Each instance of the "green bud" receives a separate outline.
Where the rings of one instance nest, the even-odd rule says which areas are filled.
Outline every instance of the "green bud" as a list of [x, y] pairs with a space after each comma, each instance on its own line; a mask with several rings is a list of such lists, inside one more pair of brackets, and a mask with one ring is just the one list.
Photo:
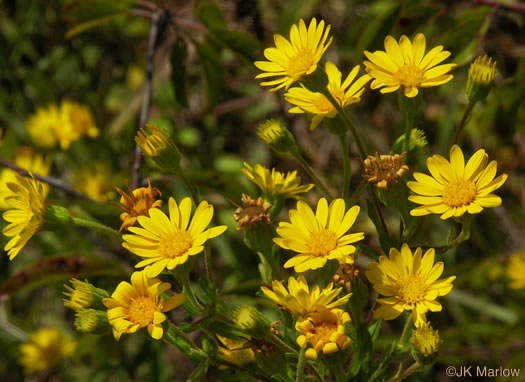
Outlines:
[[142, 151], [144, 155], [150, 158], [162, 169], [167, 172], [180, 173], [180, 163], [181, 155], [175, 143], [165, 131], [153, 125], [146, 125], [146, 127], [141, 129], [137, 134], [135, 141]]
[[108, 312], [94, 309], [82, 309], [76, 311], [74, 323], [77, 331], [84, 333], [97, 334], [104, 334], [110, 332], [111, 327], [108, 321], [107, 313]]
[[287, 154], [292, 151], [297, 149], [294, 137], [290, 131], [282, 124], [278, 120], [270, 119], [258, 127], [257, 134], [261, 140], [262, 140], [276, 152], [283, 155]]
[[469, 74], [466, 89], [470, 102], [477, 102], [485, 99], [488, 95], [491, 89], [496, 73], [496, 61], [492, 62], [492, 59], [486, 55], [482, 57], [478, 57], [471, 65], [469, 69]]
[[[414, 128], [411, 132], [409, 144], [409, 151], [413, 151], [414, 149], [421, 148], [427, 145], [427, 140], [424, 132], [420, 129]], [[392, 147], [391, 154], [401, 154], [404, 146], [405, 134], [403, 134], [395, 141]]]
[[71, 279], [70, 282], [72, 286], [64, 285], [64, 287], [69, 291], [62, 293], [70, 299], [63, 299], [65, 306], [76, 311], [88, 308], [98, 308], [105, 311], [106, 308], [102, 302], [103, 298], [109, 298], [110, 296], [104, 289], [97, 288], [88, 282], [75, 279]]
[[249, 305], [241, 305], [234, 310], [233, 315], [233, 320], [238, 327], [242, 329], [247, 333], [256, 338], [262, 338], [270, 334], [270, 323], [268, 319], [254, 307]]

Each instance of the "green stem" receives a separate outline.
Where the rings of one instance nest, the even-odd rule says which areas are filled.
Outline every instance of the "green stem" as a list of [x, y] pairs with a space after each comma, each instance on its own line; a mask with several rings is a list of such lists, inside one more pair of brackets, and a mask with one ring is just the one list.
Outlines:
[[347, 136], [346, 132], [339, 135], [337, 135], [339, 139], [341, 146], [343, 158], [344, 172], [344, 180], [343, 195], [343, 199], [347, 202], [349, 201], [350, 197], [351, 169], [351, 167], [348, 149]]
[[303, 382], [304, 373], [304, 369], [306, 364], [306, 359], [305, 355], [306, 349], [301, 349], [299, 353], [299, 356], [297, 366], [296, 378], [296, 382]]
[[376, 187], [371, 187], [370, 190], [370, 194], [372, 197], [373, 203], [380, 221], [383, 228], [387, 235], [390, 236], [388, 230], [384, 217], [382, 213], [377, 193], [378, 192]]
[[189, 271], [183, 271], [179, 272], [175, 272], [174, 275], [175, 277], [183, 287], [183, 293], [187, 296], [189, 301], [194, 307], [202, 312], [204, 312], [206, 309], [200, 302], [195, 295], [191, 287], [191, 284], [189, 278]]
[[460, 135], [464, 128], [468, 122], [470, 116], [473, 109], [476, 104], [476, 101], [470, 100], [467, 106], [460, 122], [456, 130], [456, 133], [454, 139], [453, 144], [457, 144]]
[[407, 110], [406, 112], [405, 123], [405, 136], [403, 150], [406, 153], [404, 158], [405, 162], [408, 162], [408, 158], [409, 154], [410, 146], [411, 131], [412, 131], [414, 125], [415, 115], [415, 110]]
[[176, 340], [179, 338], [183, 340], [188, 347], [180, 350], [191, 350], [192, 359], [197, 358], [205, 359], [209, 357], [205, 352], [201, 350], [195, 342], [189, 338], [177, 327], [170, 322], [168, 322], [168, 330], [164, 333], [163, 338], [164, 342], [172, 345], [180, 349], [182, 344]]
[[401, 345], [401, 347], [405, 345], [408, 339], [408, 335], [410, 334], [410, 328], [412, 324], [412, 317], [411, 313], [406, 313], [406, 317], [404, 326], [403, 331], [398, 342], [397, 341], [397, 346]]
[[356, 190], [354, 192], [350, 199], [350, 201], [349, 205], [352, 206], [356, 204], [359, 200], [362, 194], [366, 189], [366, 188], [369, 184], [369, 183], [366, 179], [362, 179]]
[[109, 236], [120, 237], [120, 232], [113, 229], [103, 224], [80, 218], [75, 217], [71, 217], [73, 224], [79, 227], [87, 228], [93, 230], [101, 232], [106, 234]]
[[389, 382], [399, 382], [411, 375], [415, 372], [422, 368], [421, 364], [417, 362], [413, 364], [398, 376], [390, 379]]
[[292, 155], [302, 168], [305, 170], [324, 196], [330, 203], [333, 199], [333, 197], [324, 183], [314, 171], [312, 167], [309, 165], [298, 151], [293, 151]]

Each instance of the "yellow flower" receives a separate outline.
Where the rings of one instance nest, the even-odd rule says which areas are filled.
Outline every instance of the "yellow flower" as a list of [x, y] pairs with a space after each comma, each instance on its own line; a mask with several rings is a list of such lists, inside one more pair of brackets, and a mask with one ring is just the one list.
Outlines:
[[71, 101], [63, 101], [59, 108], [54, 103], [45, 108], [37, 108], [36, 112], [30, 116], [27, 122], [27, 129], [34, 142], [43, 147], [54, 148], [58, 143], [63, 150], [69, 149], [71, 143], [87, 135], [93, 138], [98, 136], [98, 130], [95, 126], [93, 117], [90, 110], [87, 107]]
[[156, 188], [152, 188], [148, 178], [148, 187], [144, 187], [133, 190], [128, 186], [130, 196], [129, 196], [119, 188], [115, 187], [121, 196], [120, 202], [123, 206], [113, 203], [116, 206], [124, 210], [120, 217], [123, 222], [120, 228], [121, 231], [130, 227], [135, 224], [138, 216], [149, 216], [149, 208], [162, 208], [163, 200], [155, 200], [156, 194], [161, 195], [161, 191]]
[[269, 91], [275, 91], [283, 87], [287, 89], [295, 82], [312, 73], [317, 69], [317, 65], [322, 56], [332, 41], [332, 37], [328, 38], [331, 26], [329, 24], [325, 29], [325, 23], [323, 19], [317, 24], [316, 18], [313, 18], [307, 30], [305, 23], [301, 18], [298, 25], [292, 25], [290, 33], [290, 41], [278, 34], [274, 35], [275, 48], [264, 49], [264, 56], [270, 61], [258, 61], [254, 63], [256, 67], [265, 72], [258, 75], [254, 78], [280, 77], [279, 78], [261, 83], [262, 86], [276, 86]]
[[135, 138], [135, 141], [145, 155], [149, 157], [153, 157], [159, 155], [163, 151], [169, 146], [170, 139], [168, 135], [164, 130], [157, 127], [153, 125], [147, 125], [146, 128], [140, 129]]
[[520, 251], [511, 255], [507, 267], [507, 273], [511, 280], [510, 287], [516, 289], [525, 288], [525, 251]]
[[440, 346], [440, 339], [438, 331], [433, 329], [429, 321], [418, 326], [412, 335], [411, 340], [412, 345], [417, 352], [425, 356], [429, 356], [434, 353], [438, 351]]
[[218, 339], [219, 339], [223, 346], [218, 346], [218, 354], [219, 358], [228, 362], [234, 365], [241, 366], [255, 361], [255, 353], [250, 346], [250, 343], [246, 341], [239, 341], [233, 340], [223, 336], [217, 335]]
[[31, 334], [29, 341], [20, 346], [21, 355], [19, 362], [24, 368], [24, 374], [32, 374], [50, 369], [53, 366], [63, 359], [72, 355], [76, 347], [76, 343], [63, 334], [56, 328], [43, 328]]
[[475, 214], [480, 212], [486, 207], [498, 207], [501, 203], [501, 198], [491, 193], [503, 185], [507, 179], [507, 175], [503, 174], [496, 178], [497, 162], [492, 160], [487, 166], [488, 156], [483, 149], [478, 150], [469, 160], [466, 165], [462, 150], [455, 144], [450, 151], [450, 162], [438, 154], [427, 159], [427, 166], [432, 176], [417, 172], [413, 174], [416, 181], [408, 182], [408, 187], [417, 194], [409, 197], [410, 201], [423, 205], [411, 210], [411, 216], [420, 216], [430, 214], [441, 214], [441, 219], [447, 219], [454, 216], [459, 217], [466, 213]]
[[88, 166], [79, 168], [72, 174], [71, 181], [75, 189], [92, 199], [103, 202], [113, 199], [115, 197], [115, 193], [113, 187], [116, 181], [109, 168], [106, 164], [99, 162], [87, 167]]
[[290, 277], [288, 281], [288, 287], [284, 286], [283, 282], [277, 280], [273, 280], [271, 289], [264, 286], [261, 289], [265, 295], [282, 309], [290, 311], [291, 313], [300, 317], [304, 317], [311, 313], [315, 312], [320, 307], [331, 309], [344, 304], [349, 300], [352, 294], [347, 294], [342, 298], [332, 301], [341, 293], [342, 288], [333, 289], [333, 283], [331, 283], [321, 291], [317, 285], [310, 289], [304, 276], [300, 275], [297, 279]]
[[484, 99], [488, 96], [492, 84], [496, 75], [496, 61], [492, 62], [492, 59], [486, 55], [482, 57], [478, 57], [471, 65], [469, 69], [469, 74], [466, 88], [469, 99], [476, 102]]
[[313, 360], [317, 359], [319, 353], [330, 354], [346, 349], [352, 342], [350, 338], [345, 333], [345, 323], [350, 321], [350, 317], [348, 313], [340, 309], [329, 309], [321, 307], [315, 312], [310, 314], [305, 318], [296, 322], [295, 328], [300, 334], [296, 340], [299, 346], [304, 350], [309, 343], [312, 347], [307, 349], [305, 354], [306, 358]]
[[[52, 158], [49, 156], [45, 156], [36, 152], [32, 149], [28, 147], [22, 147], [16, 151], [14, 162], [15, 165], [23, 169], [39, 175], [47, 176], [50, 172], [52, 162]], [[0, 209], [4, 210], [9, 208], [5, 199], [9, 196], [14, 194], [7, 188], [7, 183], [16, 183], [15, 171], [5, 168], [0, 173]], [[43, 192], [45, 196], [49, 191], [49, 184], [42, 183]]]
[[275, 201], [275, 199], [288, 198], [299, 198], [299, 194], [307, 192], [315, 186], [312, 184], [300, 185], [301, 178], [297, 176], [297, 171], [289, 172], [285, 174], [273, 169], [271, 171], [262, 165], [258, 164], [257, 163], [253, 169], [249, 164], [244, 163], [244, 167], [241, 172], [246, 176], [262, 190], [263, 198]]
[[400, 252], [393, 247], [390, 251], [389, 258], [383, 255], [379, 259], [379, 263], [370, 261], [366, 275], [378, 293], [387, 297], [376, 300], [382, 305], [374, 313], [374, 317], [389, 320], [397, 318], [405, 310], [412, 310], [412, 317], [416, 327], [426, 321], [425, 317], [426, 311], [441, 311], [442, 305], [435, 300], [439, 296], [443, 296], [449, 293], [453, 287], [452, 282], [457, 277], [453, 276], [446, 279], [437, 280], [444, 270], [443, 262], [439, 262], [434, 265], [435, 250], [432, 248], [426, 251], [423, 257], [421, 248], [417, 248], [413, 256], [408, 244], [403, 244]]
[[145, 271], [148, 277], [155, 277], [166, 269], [171, 270], [187, 261], [189, 256], [193, 256], [202, 252], [206, 241], [223, 233], [228, 228], [224, 226], [219, 226], [208, 229], [207, 228], [213, 217], [213, 206], [204, 201], [199, 204], [190, 224], [192, 204], [190, 197], [184, 198], [179, 206], [171, 196], [169, 202], [169, 218], [160, 209], [154, 208], [149, 210], [149, 217], [141, 216], [137, 217], [138, 223], [144, 228], [130, 227], [129, 231], [136, 235], [123, 235], [124, 242], [123, 246], [131, 252], [146, 259], [137, 264], [135, 268], [146, 267]]
[[148, 278], [145, 271], [140, 272], [134, 272], [131, 276], [131, 285], [127, 282], [121, 282], [116, 289], [110, 298], [103, 299], [103, 303], [108, 309], [108, 317], [110, 325], [113, 327], [113, 333], [116, 340], [123, 334], [135, 333], [137, 330], [147, 327], [148, 331], [152, 338], [157, 339], [161, 339], [163, 335], [163, 329], [162, 324], [166, 319], [165, 312], [169, 311], [179, 306], [185, 302], [186, 296], [182, 294], [176, 294], [165, 301], [161, 294], [171, 288], [171, 283], [162, 283], [158, 278]]
[[[337, 102], [342, 108], [355, 103], [360, 102], [362, 93], [364, 92], [364, 85], [372, 78], [367, 74], [362, 76], [352, 84], [358, 74], [360, 66], [356, 65], [342, 84], [342, 74], [334, 64], [328, 61], [325, 66], [328, 79], [327, 89]], [[337, 111], [330, 101], [321, 93], [317, 92], [313, 92], [303, 87], [295, 87], [288, 90], [284, 98], [295, 106], [288, 111], [291, 113], [304, 113], [315, 114], [310, 125], [310, 130], [314, 130], [325, 117], [332, 118], [337, 115]]]
[[6, 197], [6, 202], [9, 208], [3, 214], [3, 218], [10, 224], [5, 227], [2, 232], [4, 235], [12, 238], [3, 249], [8, 252], [9, 260], [13, 260], [30, 239], [39, 229], [44, 220], [45, 204], [45, 194], [41, 183], [33, 178], [24, 178], [16, 174], [16, 183], [8, 183], [7, 185], [14, 195]]
[[412, 98], [418, 95], [418, 88], [432, 87], [447, 83], [454, 77], [450, 74], [446, 74], [457, 64], [451, 64], [437, 65], [450, 56], [450, 52], [443, 50], [443, 46], [438, 46], [432, 49], [425, 55], [426, 44], [425, 35], [418, 33], [412, 43], [405, 34], [400, 38], [399, 43], [391, 36], [386, 37], [384, 43], [386, 51], [363, 52], [370, 61], [364, 61], [366, 71], [375, 79], [371, 84], [372, 89], [382, 88], [381, 93], [391, 93], [402, 87], [406, 97]]
[[344, 199], [336, 199], [328, 205], [326, 198], [321, 198], [318, 203], [316, 213], [303, 201], [298, 201], [296, 210], [292, 209], [289, 213], [290, 222], [280, 222], [277, 231], [280, 237], [272, 240], [279, 246], [299, 253], [284, 264], [285, 268], [294, 267], [296, 272], [304, 272], [310, 269], [317, 269], [323, 267], [329, 259], [346, 260], [357, 250], [352, 244], [365, 238], [363, 232], [344, 235], [354, 223], [360, 211], [360, 206], [354, 206], [346, 212]]

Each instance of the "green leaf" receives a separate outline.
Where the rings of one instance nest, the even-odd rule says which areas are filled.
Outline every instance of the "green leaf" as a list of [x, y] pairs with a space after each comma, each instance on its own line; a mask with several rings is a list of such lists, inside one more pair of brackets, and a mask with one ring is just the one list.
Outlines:
[[356, 278], [352, 284], [352, 295], [349, 301], [350, 309], [351, 312], [356, 325], [360, 324], [363, 320], [363, 311], [367, 304], [369, 295], [367, 286], [364, 283], [360, 278]]
[[198, 19], [207, 27], [211, 29], [219, 28], [226, 28], [227, 23], [225, 15], [221, 7], [213, 2], [209, 1], [205, 2], [199, 3], [195, 10], [195, 13]]
[[390, 6], [385, 9], [382, 14], [372, 20], [367, 26], [359, 39], [356, 49], [357, 52], [363, 52], [366, 50], [372, 51], [378, 49], [383, 49], [384, 38], [390, 33], [401, 10], [401, 2], [393, 2]]
[[211, 32], [215, 38], [217, 38], [224, 45], [230, 49], [234, 52], [239, 54], [251, 62], [254, 60], [254, 52], [258, 49], [259, 45], [259, 41], [255, 38], [249, 34], [241, 32], [233, 31], [229, 30], [225, 28], [220, 28], [216, 29], [214, 28]]
[[382, 248], [385, 253], [389, 253], [391, 247], [396, 247], [396, 244], [390, 237], [384, 229], [376, 212], [374, 207], [371, 202], [367, 198], [367, 210], [369, 218], [371, 219], [378, 233], [379, 237], [379, 241]]
[[357, 328], [354, 332], [355, 337], [352, 338], [355, 348], [355, 353], [352, 359], [349, 372], [347, 375], [347, 379], [355, 376], [359, 373], [360, 369], [369, 370], [373, 347], [372, 339], [368, 330], [366, 322], [362, 322], [364, 323], [359, 324]]
[[175, 99], [182, 107], [188, 107], [186, 65], [185, 65], [187, 54], [187, 46], [185, 40], [179, 37], [174, 43], [171, 54], [171, 79], [175, 93]]
[[220, 54], [220, 50], [209, 42], [200, 44], [196, 43], [196, 48], [200, 61], [203, 73], [204, 82], [206, 90], [206, 110], [208, 111], [212, 110], [215, 105], [221, 101], [225, 90], [225, 83], [223, 66], [219, 58]]

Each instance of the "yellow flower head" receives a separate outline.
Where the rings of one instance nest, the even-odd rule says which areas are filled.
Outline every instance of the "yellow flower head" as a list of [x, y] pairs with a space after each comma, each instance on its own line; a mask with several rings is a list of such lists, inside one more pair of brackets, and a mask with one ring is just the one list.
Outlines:
[[45, 194], [41, 183], [33, 178], [24, 178], [16, 174], [16, 183], [8, 183], [7, 185], [14, 195], [6, 197], [6, 203], [8, 208], [3, 214], [3, 219], [10, 223], [1, 231], [4, 235], [12, 238], [3, 249], [8, 252], [9, 260], [13, 260], [34, 234], [38, 231], [44, 220], [45, 204]]
[[24, 374], [32, 374], [48, 370], [63, 359], [72, 355], [76, 347], [76, 343], [72, 341], [56, 328], [42, 328], [32, 334], [27, 342], [20, 345], [21, 356], [19, 362], [24, 368]]
[[492, 62], [492, 59], [486, 55], [478, 58], [472, 63], [469, 69], [469, 74], [466, 89], [470, 100], [477, 101], [485, 99], [488, 95], [492, 84], [496, 75], [496, 61]]
[[486, 207], [498, 207], [501, 203], [501, 198], [491, 193], [503, 185], [507, 178], [507, 174], [503, 174], [495, 178], [497, 169], [497, 161], [491, 161], [487, 166], [488, 156], [483, 149], [478, 150], [465, 165], [463, 151], [455, 144], [450, 151], [450, 162], [438, 154], [427, 159], [427, 166], [432, 176], [417, 172], [413, 174], [416, 181], [408, 182], [408, 187], [417, 194], [409, 197], [410, 201], [422, 205], [410, 211], [412, 216], [420, 216], [430, 214], [441, 214], [441, 219], [447, 219], [454, 216], [459, 217], [466, 213], [475, 214], [480, 212]]
[[86, 135], [93, 138], [98, 136], [98, 130], [95, 126], [93, 117], [88, 107], [79, 104], [71, 101], [63, 101], [59, 107], [53, 104], [50, 105], [46, 108], [38, 108], [34, 114], [30, 116], [27, 122], [27, 129], [34, 142], [43, 147], [54, 148], [58, 143], [63, 150], [69, 149], [71, 143], [81, 138]]
[[160, 153], [168, 148], [170, 144], [170, 138], [166, 132], [162, 129], [156, 126], [152, 125], [147, 125], [146, 128], [141, 128], [135, 138], [135, 141], [145, 155], [149, 157], [154, 157], [159, 155]]
[[[52, 163], [52, 158], [49, 156], [45, 156], [36, 152], [32, 149], [28, 147], [22, 147], [17, 150], [15, 154], [14, 163], [18, 167], [36, 174], [45, 176], [49, 175]], [[9, 196], [13, 194], [7, 186], [7, 183], [16, 183], [16, 174], [12, 169], [4, 168], [0, 173], [0, 209], [3, 210], [9, 208], [5, 199]], [[42, 183], [43, 192], [45, 196], [49, 191], [49, 184]]]
[[507, 273], [511, 280], [510, 288], [517, 289], [525, 288], [525, 251], [520, 251], [511, 255], [507, 267]]
[[418, 33], [412, 43], [405, 34], [400, 38], [399, 43], [390, 35], [385, 38], [385, 51], [363, 52], [370, 61], [363, 62], [366, 70], [374, 79], [371, 85], [372, 89], [382, 88], [380, 93], [390, 93], [402, 88], [406, 97], [412, 98], [418, 95], [418, 88], [432, 87], [447, 83], [454, 77], [450, 74], [446, 74], [457, 64], [451, 64], [437, 65], [450, 56], [450, 52], [443, 50], [443, 46], [437, 46], [425, 54], [426, 44], [425, 35]]
[[277, 153], [286, 154], [296, 149], [296, 145], [295, 140], [292, 134], [283, 124], [276, 120], [270, 119], [260, 125], [257, 130], [257, 135]]
[[115, 178], [111, 173], [109, 167], [105, 164], [100, 162], [88, 167], [82, 167], [76, 170], [71, 177], [71, 181], [75, 189], [78, 191], [94, 200], [104, 202], [112, 199], [116, 196], [113, 187], [115, 183]]
[[62, 293], [70, 299], [63, 299], [64, 303], [64, 306], [69, 308], [73, 310], [79, 310], [91, 307], [94, 301], [94, 286], [86, 281], [81, 281], [74, 278], [70, 280], [72, 287], [68, 285], [63, 285], [69, 291]]
[[148, 178], [148, 187], [144, 187], [133, 190], [128, 186], [130, 196], [120, 189], [116, 187], [117, 192], [121, 195], [120, 202], [123, 206], [113, 203], [115, 205], [125, 211], [120, 216], [120, 218], [123, 222], [120, 228], [121, 231], [135, 225], [138, 216], [149, 216], [149, 208], [162, 208], [163, 200], [156, 200], [156, 195], [161, 195], [161, 191], [156, 188], [152, 188]]
[[352, 244], [365, 238], [363, 232], [358, 233], [346, 234], [355, 222], [360, 210], [360, 206], [354, 206], [346, 211], [344, 199], [336, 199], [328, 205], [326, 198], [321, 198], [318, 203], [316, 213], [303, 201], [298, 201], [296, 210], [292, 209], [289, 213], [290, 222], [280, 222], [277, 231], [280, 237], [272, 240], [279, 246], [299, 253], [284, 264], [285, 268], [294, 267], [296, 272], [304, 272], [311, 269], [317, 269], [323, 267], [329, 259], [346, 260], [357, 250]]
[[124, 242], [123, 246], [131, 252], [146, 259], [137, 264], [135, 268], [146, 267], [145, 271], [148, 277], [155, 277], [166, 269], [171, 270], [187, 261], [189, 256], [193, 256], [203, 252], [205, 241], [220, 235], [228, 228], [224, 225], [207, 229], [213, 217], [214, 210], [213, 206], [204, 201], [199, 204], [190, 223], [192, 205], [191, 198], [185, 197], [178, 206], [174, 199], [170, 196], [169, 203], [169, 218], [161, 209], [153, 208], [149, 209], [149, 216], [138, 216], [137, 221], [144, 228], [130, 227], [129, 231], [135, 234], [123, 235]]
[[347, 294], [342, 298], [332, 301], [341, 293], [342, 288], [333, 289], [333, 283], [331, 283], [321, 291], [317, 285], [310, 289], [304, 276], [302, 274], [296, 279], [290, 276], [287, 288], [281, 281], [273, 280], [271, 289], [264, 286], [261, 289], [265, 295], [282, 309], [290, 311], [291, 313], [300, 317], [304, 317], [311, 313], [315, 312], [320, 307], [331, 309], [344, 304], [349, 300], [352, 294]]
[[440, 339], [438, 331], [433, 329], [429, 321], [418, 326], [412, 335], [411, 340], [412, 345], [416, 351], [424, 356], [429, 356], [434, 353], [438, 351], [440, 346]]
[[258, 164], [257, 163], [253, 169], [249, 164], [244, 163], [244, 167], [241, 172], [260, 188], [265, 199], [275, 201], [275, 199], [295, 198], [298, 199], [300, 194], [307, 192], [315, 186], [312, 184], [300, 185], [301, 178], [297, 176], [297, 171], [289, 172], [285, 174], [273, 169], [271, 171], [263, 165]]
[[251, 347], [249, 342], [245, 341], [238, 341], [221, 336], [217, 335], [218, 339], [219, 339], [223, 346], [218, 346], [218, 354], [219, 358], [228, 362], [234, 365], [242, 366], [248, 363], [254, 362], [256, 357], [255, 353]]
[[316, 312], [310, 314], [305, 318], [297, 321], [295, 326], [299, 334], [296, 341], [301, 348], [305, 349], [310, 343], [311, 347], [306, 350], [305, 356], [309, 359], [316, 360], [320, 351], [324, 354], [331, 354], [346, 349], [352, 342], [350, 338], [345, 334], [345, 323], [350, 321], [350, 317], [348, 313], [340, 309], [328, 309], [324, 307], [320, 307]]
[[452, 276], [446, 279], [437, 280], [444, 270], [443, 262], [439, 262], [434, 265], [435, 250], [432, 248], [426, 251], [423, 257], [421, 248], [417, 248], [413, 256], [408, 244], [403, 244], [400, 252], [392, 247], [388, 259], [385, 255], [379, 257], [379, 262], [370, 262], [368, 266], [369, 270], [365, 274], [377, 292], [387, 297], [376, 300], [382, 305], [374, 313], [374, 317], [389, 320], [397, 318], [405, 310], [412, 310], [413, 321], [417, 327], [426, 321], [425, 315], [427, 311], [441, 311], [442, 307], [436, 300], [438, 296], [447, 295], [453, 287], [452, 282], [456, 277]]
[[295, 82], [312, 73], [317, 69], [317, 65], [322, 56], [332, 41], [332, 37], [328, 38], [331, 26], [329, 25], [325, 27], [325, 23], [323, 19], [317, 24], [316, 18], [313, 18], [307, 30], [305, 23], [301, 18], [298, 25], [292, 25], [290, 33], [290, 41], [278, 34], [274, 35], [275, 47], [264, 49], [264, 55], [269, 61], [258, 61], [254, 63], [256, 67], [265, 72], [256, 76], [255, 78], [280, 77], [279, 78], [261, 83], [262, 86], [276, 86], [269, 91], [275, 91], [283, 87], [287, 89]]
[[113, 327], [113, 333], [116, 340], [123, 334], [135, 333], [137, 330], [147, 327], [148, 331], [152, 338], [157, 339], [161, 339], [163, 335], [163, 329], [162, 324], [166, 319], [165, 312], [169, 311], [179, 306], [185, 302], [186, 296], [182, 294], [176, 294], [165, 301], [161, 294], [171, 288], [171, 283], [162, 283], [158, 278], [148, 278], [145, 271], [140, 272], [134, 272], [131, 276], [131, 285], [127, 282], [121, 282], [117, 287], [111, 297], [103, 300], [104, 305], [109, 309], [107, 313], [110, 325]]
[[[359, 71], [360, 65], [355, 66], [342, 84], [342, 74], [332, 62], [328, 61], [325, 66], [328, 79], [327, 89], [342, 108], [361, 101], [361, 94], [365, 91], [364, 86], [371, 78], [368, 74], [362, 76], [353, 83]], [[284, 98], [295, 106], [288, 111], [291, 113], [306, 113], [313, 114], [314, 116], [310, 125], [310, 130], [314, 130], [325, 117], [332, 118], [337, 115], [337, 111], [330, 101], [321, 93], [317, 92], [313, 92], [303, 87], [295, 87], [288, 90]]]

